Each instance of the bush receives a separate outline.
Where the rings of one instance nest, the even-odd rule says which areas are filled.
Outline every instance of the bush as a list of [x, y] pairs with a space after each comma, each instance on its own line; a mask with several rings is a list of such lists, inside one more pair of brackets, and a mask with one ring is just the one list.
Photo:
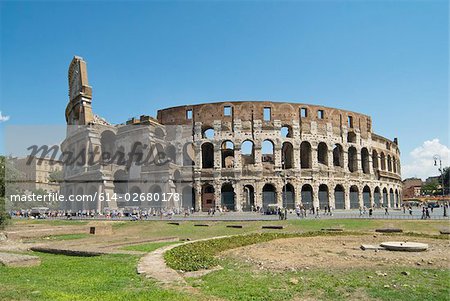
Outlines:
[[4, 229], [4, 227], [8, 224], [10, 217], [8, 213], [6, 212], [4, 204], [4, 198], [1, 198], [0, 201], [0, 230]]

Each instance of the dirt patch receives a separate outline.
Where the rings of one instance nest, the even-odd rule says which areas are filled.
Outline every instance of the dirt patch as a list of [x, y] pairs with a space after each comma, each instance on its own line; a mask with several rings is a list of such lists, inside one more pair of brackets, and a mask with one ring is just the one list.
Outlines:
[[[280, 270], [294, 270], [316, 268], [346, 268], [351, 267], [404, 266], [443, 267], [449, 268], [450, 251], [450, 240], [415, 238], [403, 236], [375, 235], [373, 236], [344, 236], [296, 238], [280, 239], [230, 250], [222, 253], [221, 256], [241, 259], [246, 262], [254, 264], [261, 269]], [[424, 252], [399, 252], [382, 250], [376, 251], [364, 251], [360, 249], [361, 244], [379, 244], [386, 241], [407, 241], [420, 242], [429, 244], [429, 250]]]
[[3, 265], [13, 267], [24, 267], [35, 266], [40, 265], [41, 262], [39, 257], [22, 254], [6, 253], [0, 253], [0, 265]]

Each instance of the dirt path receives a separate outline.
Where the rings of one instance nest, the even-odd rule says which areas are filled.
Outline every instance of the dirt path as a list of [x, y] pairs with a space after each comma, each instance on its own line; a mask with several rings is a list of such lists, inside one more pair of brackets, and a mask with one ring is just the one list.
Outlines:
[[[365, 236], [346, 236], [295, 238], [281, 239], [234, 249], [224, 252], [221, 256], [236, 258], [252, 264], [260, 269], [277, 270], [298, 270], [314, 268], [321, 268], [330, 269], [337, 268], [402, 266], [433, 267], [449, 268], [450, 250], [450, 240], [421, 238], [402, 236], [376, 235], [367, 235]], [[422, 252], [399, 252], [382, 250], [378, 251], [370, 250], [364, 251], [360, 249], [361, 244], [379, 244], [386, 241], [409, 241], [420, 242], [429, 244], [429, 250]]]

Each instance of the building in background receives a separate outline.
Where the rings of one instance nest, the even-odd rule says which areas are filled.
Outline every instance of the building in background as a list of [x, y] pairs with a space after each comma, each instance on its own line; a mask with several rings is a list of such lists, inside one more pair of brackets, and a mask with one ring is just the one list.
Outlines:
[[[59, 192], [60, 184], [57, 180], [58, 174], [62, 175], [63, 166], [61, 161], [45, 158], [27, 157], [25, 158], [14, 158], [9, 161], [12, 162], [14, 168], [20, 173], [18, 182], [17, 183], [20, 190], [26, 192], [34, 192], [39, 190], [49, 192]], [[56, 181], [52, 181], [51, 177], [54, 177]], [[58, 177], [62, 179], [62, 176]]]
[[417, 178], [410, 178], [403, 180], [403, 196], [405, 199], [417, 197], [421, 196], [421, 193], [423, 182], [421, 179]]

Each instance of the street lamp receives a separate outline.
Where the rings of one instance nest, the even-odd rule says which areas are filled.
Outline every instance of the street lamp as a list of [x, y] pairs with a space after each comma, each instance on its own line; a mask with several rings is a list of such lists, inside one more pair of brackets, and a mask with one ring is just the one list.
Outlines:
[[[434, 162], [434, 166], [437, 166], [437, 162], [439, 161], [439, 170], [441, 174], [442, 188], [442, 196], [444, 200], [445, 192], [445, 185], [443, 172], [441, 156], [436, 154], [436, 155], [433, 156]], [[445, 205], [444, 207], [444, 215], [446, 218], [447, 214], [447, 211]]]

